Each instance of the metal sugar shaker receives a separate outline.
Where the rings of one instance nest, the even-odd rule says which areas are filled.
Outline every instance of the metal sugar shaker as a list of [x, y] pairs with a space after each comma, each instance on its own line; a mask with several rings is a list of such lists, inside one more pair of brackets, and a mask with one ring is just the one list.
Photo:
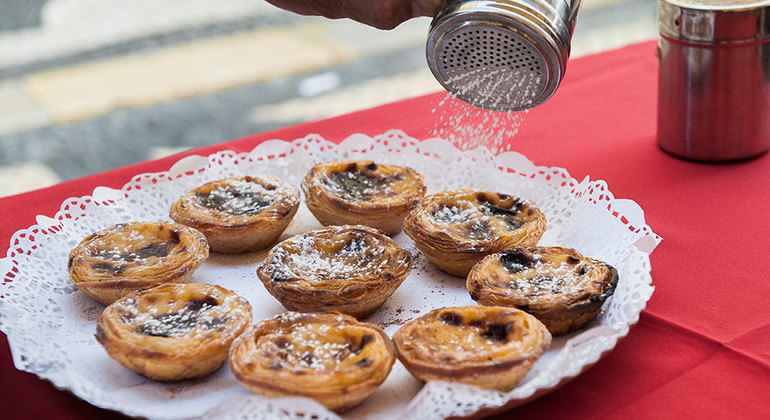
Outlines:
[[658, 13], [659, 35], [659, 76], [657, 141], [660, 148], [678, 157], [701, 161], [722, 161], [748, 158], [764, 153], [770, 145], [770, 1], [754, 2], [743, 0], [704, 0], [692, 1], [660, 0]]
[[495, 111], [516, 111], [530, 108], [540, 104], [552, 96], [564, 76], [577, 15], [581, 0], [457, 0], [451, 2], [436, 15], [431, 24], [426, 49], [427, 62], [433, 74], [444, 87], [460, 99], [477, 107]]

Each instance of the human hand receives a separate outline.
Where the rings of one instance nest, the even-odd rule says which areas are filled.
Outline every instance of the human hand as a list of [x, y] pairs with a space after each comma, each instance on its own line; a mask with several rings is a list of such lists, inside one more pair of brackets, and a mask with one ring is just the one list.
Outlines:
[[410, 18], [421, 16], [434, 16], [445, 2], [445, 0], [266, 0], [270, 3], [280, 8], [303, 15], [321, 16], [332, 19], [349, 18], [376, 28], [387, 30], [392, 29]]

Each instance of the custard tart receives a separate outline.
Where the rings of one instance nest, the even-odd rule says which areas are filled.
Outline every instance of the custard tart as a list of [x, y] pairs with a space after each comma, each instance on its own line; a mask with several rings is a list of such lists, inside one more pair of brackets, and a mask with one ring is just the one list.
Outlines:
[[376, 163], [369, 160], [357, 161], [331, 161], [317, 164], [311, 169], [302, 182], [302, 188], [305, 194], [307, 207], [323, 225], [361, 224], [379, 229], [389, 235], [394, 235], [402, 229], [406, 215], [411, 208], [424, 196], [426, 189], [422, 175], [410, 168]]
[[263, 249], [274, 243], [292, 220], [299, 206], [299, 191], [292, 184], [271, 176], [245, 176], [222, 179], [204, 184], [182, 195], [171, 207], [170, 217], [177, 222], [198, 229], [206, 236], [212, 251], [222, 253], [244, 253]]
[[599, 313], [604, 302], [613, 294], [619, 279], [616, 269], [601, 261], [585, 257], [574, 249], [558, 247], [531, 247], [509, 249], [488, 256], [473, 268], [467, 279], [467, 288], [472, 298], [482, 304], [513, 307], [529, 312], [543, 322], [554, 336], [580, 329]]
[[416, 247], [435, 265], [451, 275], [465, 277], [474, 265], [487, 255], [507, 248], [536, 245], [546, 229], [546, 218], [534, 203], [506, 194], [466, 189], [441, 192], [427, 197], [408, 214], [404, 230], [407, 235], [414, 240]]
[[192, 228], [169, 222], [134, 222], [126, 224], [118, 224], [88, 236], [81, 241], [69, 254], [68, 269], [71, 280], [78, 289], [102, 304], [108, 304], [133, 291], [166, 282], [186, 283], [194, 272], [209, 255], [209, 248], [204, 235]]
[[319, 311], [337, 311], [357, 317], [363, 317], [373, 312], [390, 297], [410, 273], [412, 262], [410, 253], [387, 236], [368, 226], [326, 226], [292, 237], [273, 247], [256, 273], [268, 291], [289, 310], [306, 312]]
[[501, 391], [509, 391], [525, 376], [539, 357], [550, 347], [551, 335], [542, 323], [528, 313], [512, 308], [484, 306], [461, 307], [436, 309], [402, 326], [393, 336], [398, 358], [412, 375], [422, 381], [439, 380], [464, 383]]
[[386, 334], [376, 325], [357, 321], [352, 317], [338, 313], [307, 313], [287, 312], [252, 326], [234, 342], [229, 355], [230, 368], [236, 379], [254, 393], [268, 397], [301, 396], [314, 399], [329, 409], [340, 412], [355, 406], [376, 390], [389, 374], [395, 359], [393, 344]]
[[168, 381], [187, 379], [206, 375], [217, 369], [226, 359], [229, 348], [234, 339], [244, 331], [251, 321], [252, 315], [249, 303], [231, 291], [218, 286], [202, 284], [179, 284], [167, 283], [131, 293], [108, 306], [98, 318], [96, 337], [111, 357], [130, 370], [155, 380]]

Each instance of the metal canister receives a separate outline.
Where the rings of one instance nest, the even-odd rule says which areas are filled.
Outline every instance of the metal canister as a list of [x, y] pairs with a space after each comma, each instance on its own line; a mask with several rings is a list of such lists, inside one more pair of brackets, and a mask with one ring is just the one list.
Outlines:
[[706, 0], [693, 1], [673, 0], [659, 0], [658, 20], [659, 28], [659, 76], [657, 141], [660, 148], [678, 157], [701, 161], [723, 161], [750, 158], [766, 152], [770, 145], [770, 1], [759, 2]]
[[464, 101], [481, 108], [497, 111], [514, 111], [534, 107], [551, 97], [558, 87], [564, 75], [581, 0], [452, 0], [438, 13], [432, 22], [426, 46], [426, 55], [429, 67], [439, 82], [448, 90]]

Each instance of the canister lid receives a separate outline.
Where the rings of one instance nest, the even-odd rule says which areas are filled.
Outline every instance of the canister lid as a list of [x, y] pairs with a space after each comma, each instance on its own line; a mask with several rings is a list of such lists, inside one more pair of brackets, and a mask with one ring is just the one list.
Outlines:
[[684, 8], [693, 8], [701, 10], [732, 11], [754, 9], [770, 6], [770, 2], [763, 0], [758, 1], [756, 0], [664, 0], [668, 3]]
[[477, 107], [495, 111], [517, 111], [537, 106], [552, 96], [558, 87], [564, 74], [569, 53], [571, 32], [575, 22], [569, 21], [569, 10], [564, 7], [560, 16], [553, 15], [554, 10], [546, 2], [502, 0], [459, 0], [449, 4], [432, 21], [426, 47], [426, 56], [429, 68], [440, 83], [460, 99]]
[[754, 42], [770, 40], [770, 1], [732, 0], [659, 0], [658, 25], [661, 36], [688, 42], [710, 44], [725, 44]]

